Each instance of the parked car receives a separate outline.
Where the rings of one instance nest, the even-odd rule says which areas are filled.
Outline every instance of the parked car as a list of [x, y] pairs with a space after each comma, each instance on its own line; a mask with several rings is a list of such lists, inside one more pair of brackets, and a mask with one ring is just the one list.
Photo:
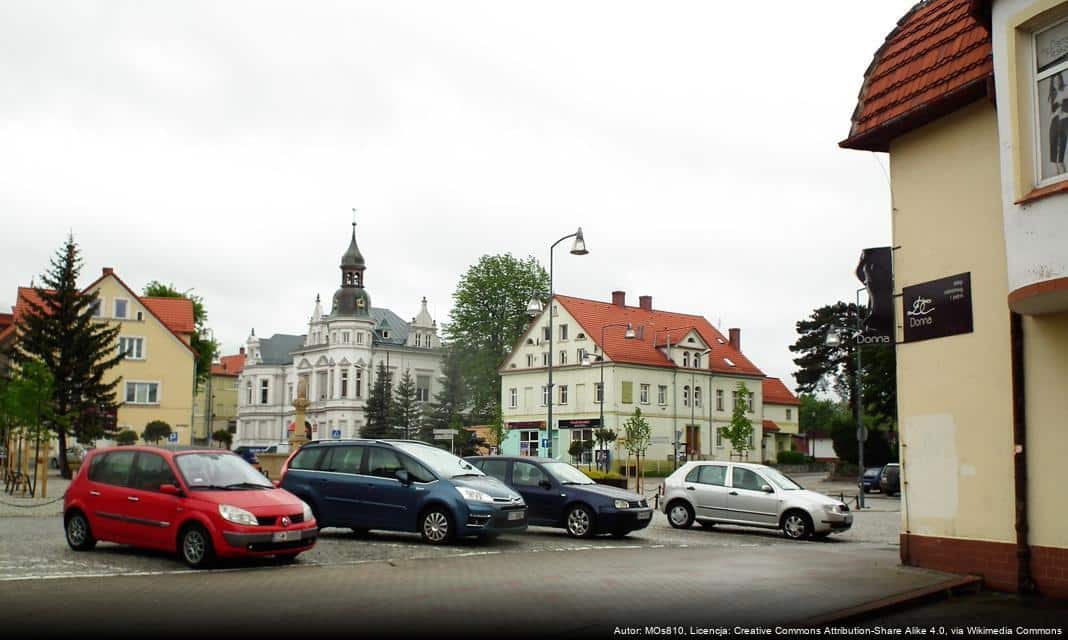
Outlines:
[[722, 523], [781, 529], [786, 536], [793, 539], [803, 539], [811, 536], [822, 538], [832, 533], [848, 530], [852, 524], [853, 517], [847, 505], [824, 495], [806, 490], [787, 476], [773, 468], [758, 464], [709, 461], [693, 461], [685, 464], [665, 479], [660, 489], [662, 509], [672, 527], [682, 529], [690, 527], [695, 520], [707, 526]]
[[889, 463], [882, 469], [879, 480], [879, 486], [882, 492], [887, 495], [900, 494], [900, 467], [899, 463]]
[[874, 490], [880, 490], [879, 482], [883, 467], [870, 467], [865, 469], [860, 482], [860, 486], [864, 493], [868, 493]]
[[238, 455], [254, 468], [262, 473], [262, 467], [257, 455], [257, 452], [262, 450], [262, 448], [245, 446], [240, 446], [234, 449], [234, 453]]
[[217, 449], [176, 451], [150, 446], [127, 446], [92, 450], [64, 495], [64, 524], [68, 546], [77, 551], [90, 550], [101, 540], [177, 553], [186, 564], [197, 569], [210, 566], [217, 557], [270, 556], [287, 563], [314, 545], [319, 531], [309, 506], [289, 492], [275, 487], [238, 455]]
[[[66, 449], [66, 456], [68, 463], [73, 462], [81, 462], [84, 458], [87, 450], [80, 446], [71, 446]], [[59, 469], [58, 453], [53, 452], [49, 460], [49, 467], [53, 469]]]
[[280, 485], [309, 503], [321, 527], [348, 527], [361, 534], [371, 529], [418, 532], [429, 544], [443, 544], [457, 537], [492, 537], [501, 533], [523, 531], [527, 526], [527, 505], [519, 494], [453, 454], [422, 442], [399, 440], [332, 440], [311, 442], [292, 454], [282, 468]]
[[488, 474], [499, 479], [520, 494], [529, 506], [529, 520], [531, 524], [564, 528], [570, 536], [583, 538], [598, 534], [611, 534], [616, 537], [623, 537], [633, 531], [647, 527], [651, 521], [652, 509], [643, 496], [620, 488], [598, 484], [573, 465], [544, 458], [497, 456], [466, 457], [466, 460]]

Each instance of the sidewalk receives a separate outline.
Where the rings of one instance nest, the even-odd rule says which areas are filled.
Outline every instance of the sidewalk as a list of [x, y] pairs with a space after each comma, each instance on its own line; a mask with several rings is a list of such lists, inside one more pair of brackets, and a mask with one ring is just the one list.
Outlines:
[[49, 469], [46, 489], [48, 497], [40, 497], [40, 479], [38, 480], [37, 497], [24, 497], [21, 491], [9, 495], [0, 490], [0, 517], [42, 517], [57, 516], [62, 514], [63, 504], [63, 496], [71, 481], [59, 477], [59, 470]]

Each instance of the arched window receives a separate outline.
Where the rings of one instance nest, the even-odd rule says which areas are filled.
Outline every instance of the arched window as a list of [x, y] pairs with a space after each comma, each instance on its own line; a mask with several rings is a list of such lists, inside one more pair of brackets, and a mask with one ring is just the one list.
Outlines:
[[695, 353], [693, 359], [693, 367], [695, 368], [699, 368], [701, 367], [700, 362], [700, 354]]
[[689, 355], [690, 355], [688, 351], [684, 351], [683, 354], [683, 367], [689, 367]]
[[700, 408], [702, 405], [702, 401], [701, 386], [695, 386], [694, 391], [694, 406]]
[[687, 385], [683, 387], [683, 406], [689, 406], [689, 401], [690, 387]]

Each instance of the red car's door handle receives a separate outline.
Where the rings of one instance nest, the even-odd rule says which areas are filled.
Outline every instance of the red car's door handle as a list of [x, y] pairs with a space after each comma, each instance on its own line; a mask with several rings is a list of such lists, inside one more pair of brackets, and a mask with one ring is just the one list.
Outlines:
[[94, 496], [99, 496], [101, 495], [100, 492], [95, 490], [91, 490], [90, 492], [89, 490], [89, 495]]
[[135, 496], [128, 496], [128, 501], [134, 502], [138, 502], [139, 500], [139, 498]]

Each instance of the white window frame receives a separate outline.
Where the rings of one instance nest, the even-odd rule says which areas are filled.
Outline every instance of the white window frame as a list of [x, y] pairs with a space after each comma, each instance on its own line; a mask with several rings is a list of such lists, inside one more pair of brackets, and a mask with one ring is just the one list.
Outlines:
[[667, 385], [658, 385], [658, 404], [662, 406], [667, 406]]
[[649, 398], [650, 384], [640, 384], [640, 404], [645, 405], [649, 405]]
[[599, 382], [595, 382], [593, 386], [594, 392], [594, 404], [603, 404], [604, 400], [604, 396], [603, 391], [604, 391], [603, 384]]
[[1045, 179], [1041, 177], [1045, 151], [1049, 149], [1050, 140], [1046, 140], [1043, 146], [1042, 129], [1048, 130], [1048, 125], [1042, 122], [1040, 116], [1040, 104], [1048, 98], [1040, 94], [1038, 87], [1040, 82], [1057, 74], [1062, 74], [1062, 78], [1068, 85], [1068, 60], [1053, 66], [1041, 72], [1038, 71], [1038, 38], [1040, 34], [1068, 23], [1068, 18], [1063, 18], [1031, 33], [1031, 64], [1029, 70], [1029, 75], [1032, 79], [1033, 89], [1033, 119], [1035, 135], [1034, 172], [1034, 179], [1035, 187], [1039, 188], [1063, 182], [1068, 179], [1068, 172], [1059, 174]]
[[349, 331], [342, 331], [342, 343], [345, 344], [349, 344], [351, 339], [351, 335]]
[[702, 408], [702, 395], [700, 386], [695, 386], [693, 392], [693, 399], [695, 408]]
[[559, 366], [562, 366], [567, 364], [567, 351], [565, 350], [561, 350], [560, 353]]
[[269, 404], [270, 396], [270, 382], [269, 378], [262, 378], [259, 380], [258, 391], [259, 405], [265, 405]]
[[[130, 305], [130, 300], [125, 298], [115, 298], [113, 301], [113, 313], [112, 317], [115, 319], [129, 319]], [[118, 306], [121, 301], [124, 305], [124, 315], [120, 316], [118, 314]]]
[[542, 366], [549, 366], [550, 352], [542, 352]]
[[533, 368], [534, 366], [534, 358], [535, 358], [534, 354], [527, 354], [527, 367], [529, 368]]
[[559, 405], [566, 405], [568, 402], [568, 385], [559, 385]]
[[721, 412], [724, 411], [724, 391], [721, 389], [716, 389], [716, 410]]
[[[120, 353], [125, 353], [130, 350], [130, 343], [136, 344], [137, 348], [133, 354], [127, 354], [125, 359], [142, 361], [147, 359], [145, 345], [147, 340], [142, 336], [120, 336], [118, 339], [118, 349]], [[124, 349], [124, 341], [126, 344]]]
[[[161, 404], [161, 389], [162, 385], [159, 381], [137, 380], [127, 380], [124, 385], [124, 404], [140, 406], [157, 406]], [[136, 389], [141, 385], [146, 385], [146, 401], [136, 401], [137, 392]], [[155, 401], [149, 401], [147, 399], [153, 386], [155, 387]], [[129, 400], [130, 386], [134, 386], [134, 400]]]
[[342, 368], [340, 376], [340, 398], [348, 398], [349, 394], [349, 382], [350, 378], [348, 368]]
[[689, 385], [684, 385], [682, 391], [682, 406], [688, 407], [690, 402], [690, 389]]
[[[415, 392], [416, 390], [415, 399], [419, 402], [429, 402], [431, 381], [429, 375], [419, 375], [418, 373], [415, 377]], [[427, 386], [420, 386], [420, 381], [425, 380]]]
[[254, 403], [254, 393], [252, 381], [251, 379], [246, 380], [246, 406], [252, 406]]
[[362, 369], [357, 368], [355, 371], [354, 382], [353, 380], [354, 388], [354, 398], [362, 398]]
[[102, 317], [104, 304], [105, 304], [104, 298], [99, 295], [92, 308], [92, 318], [98, 318]]
[[518, 389], [513, 387], [509, 389], [509, 394], [510, 400], [509, 407], [515, 409], [518, 405]]
[[568, 340], [568, 324], [560, 324], [559, 327], [559, 340], [564, 341]]
[[551, 400], [549, 389], [550, 389], [548, 385], [542, 385], [541, 389], [542, 389], [542, 406], [548, 406], [548, 402], [552, 401]]
[[792, 416], [792, 410], [789, 408], [785, 409], [786, 421], [792, 421], [791, 414]]

